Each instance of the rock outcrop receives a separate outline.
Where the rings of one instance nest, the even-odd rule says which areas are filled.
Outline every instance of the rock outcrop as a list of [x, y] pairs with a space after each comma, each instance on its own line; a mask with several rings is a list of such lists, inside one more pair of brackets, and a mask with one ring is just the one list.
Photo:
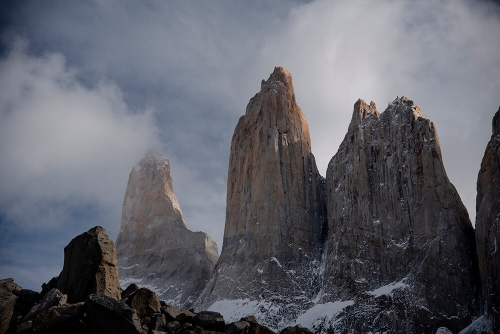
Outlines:
[[18, 297], [13, 293], [16, 291], [20, 291], [21, 287], [16, 284], [12, 278], [0, 280], [0, 334], [5, 334], [9, 326], [10, 322], [14, 312], [14, 308]]
[[338, 151], [329, 164], [327, 174], [328, 252], [325, 271], [324, 292], [320, 302], [351, 301], [338, 318], [335, 332], [393, 331], [410, 333], [434, 332], [441, 326], [455, 332], [467, 326], [478, 313], [477, 264], [475, 260], [475, 236], [468, 214], [455, 188], [448, 179], [443, 165], [438, 137], [434, 124], [423, 116], [420, 108], [409, 99], [402, 97], [392, 102], [383, 113], [379, 114], [373, 101], [369, 106], [362, 100], [357, 101], [348, 131]]
[[89, 294], [98, 294], [108, 296], [116, 299], [120, 299], [121, 295], [120, 285], [118, 280], [117, 259], [115, 247], [113, 242], [108, 236], [104, 228], [97, 226], [74, 238], [64, 249], [64, 265], [57, 281], [57, 288], [63, 293], [68, 295], [68, 302], [72, 303], [85, 301]]
[[496, 331], [500, 332], [500, 169], [500, 107], [494, 116], [492, 124], [492, 136], [486, 148], [483, 160], [482, 161], [477, 183], [476, 214], [476, 236], [480, 271], [481, 275], [482, 296], [485, 305], [484, 310], [487, 317], [491, 320]]
[[121, 224], [116, 243], [120, 278], [123, 284], [135, 282], [141, 285], [146, 284], [156, 292], [161, 299], [178, 306], [189, 308], [204, 288], [212, 273], [218, 258], [217, 244], [204, 232], [193, 232], [188, 230], [176, 197], [173, 191], [173, 181], [170, 175], [170, 163], [157, 150], [149, 150], [145, 156], [131, 171], [124, 199]]
[[[320, 288], [320, 267], [326, 230], [324, 191], [324, 180], [319, 173], [312, 153], [308, 126], [304, 115], [296, 102], [290, 71], [277, 66], [267, 81], [263, 79], [260, 91], [249, 102], [244, 116], [240, 118], [232, 137], [228, 175], [226, 220], [224, 234], [224, 242], [216, 273], [207, 287], [202, 305], [216, 311], [220, 309], [230, 312], [229, 304], [235, 312], [239, 302], [249, 301], [255, 311], [260, 310], [259, 320], [274, 328], [279, 328], [295, 317], [316, 297]], [[233, 304], [229, 300], [237, 300]]]

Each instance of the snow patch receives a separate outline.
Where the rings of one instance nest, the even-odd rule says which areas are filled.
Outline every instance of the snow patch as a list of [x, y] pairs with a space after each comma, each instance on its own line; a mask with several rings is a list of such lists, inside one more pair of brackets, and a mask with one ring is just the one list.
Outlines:
[[300, 324], [304, 327], [311, 329], [316, 325], [323, 323], [331, 322], [337, 313], [341, 311], [346, 307], [354, 304], [354, 301], [338, 301], [322, 304], [317, 304], [301, 315], [296, 319], [296, 324]]
[[402, 288], [408, 287], [408, 285], [404, 282], [405, 278], [403, 280], [396, 282], [391, 283], [369, 292], [367, 293], [377, 297], [379, 297], [383, 295], [388, 295], [392, 294], [393, 291], [397, 289]]

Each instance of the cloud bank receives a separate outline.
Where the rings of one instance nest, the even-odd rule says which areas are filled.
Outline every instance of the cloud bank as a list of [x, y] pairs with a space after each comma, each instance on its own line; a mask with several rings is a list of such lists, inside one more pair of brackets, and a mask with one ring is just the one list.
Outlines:
[[[105, 1], [73, 2], [53, 0], [42, 2], [12, 2], [0, 9], [6, 22], [1, 35], [5, 52], [0, 61], [0, 233], [0, 277], [40, 270], [40, 283], [62, 266], [62, 248], [76, 235], [97, 224], [104, 226], [112, 238], [116, 237], [128, 174], [149, 147], [158, 147], [170, 160], [175, 192], [190, 229], [206, 231], [221, 247], [224, 227], [227, 170], [231, 137], [239, 117], [244, 114], [246, 105], [275, 66], [285, 66], [292, 72], [297, 100], [309, 123], [313, 149], [319, 169], [323, 173], [346, 133], [354, 102], [359, 98], [376, 101], [380, 112], [397, 96], [405, 95], [414, 100], [437, 126], [448, 176], [457, 188], [473, 221], [475, 214], [476, 179], [483, 153], [491, 132], [491, 119], [500, 104], [500, 5], [486, 1], [462, 0], [425, 1], [347, 0], [221, 2]], [[47, 249], [33, 257], [34, 249]], [[22, 253], [19, 263], [10, 259]]]

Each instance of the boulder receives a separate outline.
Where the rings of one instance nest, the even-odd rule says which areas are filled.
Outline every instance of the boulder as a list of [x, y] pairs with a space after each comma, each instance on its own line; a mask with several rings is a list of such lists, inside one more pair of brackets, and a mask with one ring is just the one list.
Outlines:
[[[118, 258], [120, 279], [129, 279], [140, 280], [140, 284], [145, 284], [158, 288], [161, 299], [180, 307], [189, 308], [199, 296], [211, 276], [218, 258], [218, 251], [216, 243], [206, 234], [202, 232], [193, 232], [188, 229], [173, 189], [173, 180], [170, 174], [170, 162], [156, 150], [149, 150], [144, 157], [132, 170], [130, 174], [123, 204], [121, 224], [116, 243]], [[164, 290], [165, 285], [170, 288]]]
[[238, 322], [234, 322], [227, 325], [226, 326], [225, 333], [228, 334], [245, 334], [249, 333], [250, 329], [250, 323], [246, 321], [240, 321]]
[[138, 290], [139, 290], [139, 286], [137, 284], [133, 283], [132, 283], [123, 291], [121, 295], [122, 299], [126, 299], [128, 297], [134, 292]]
[[500, 332], [500, 169], [500, 107], [493, 117], [491, 138], [487, 145], [478, 176], [477, 186], [476, 209], [476, 237], [482, 288], [482, 294], [484, 302], [484, 309], [487, 316], [492, 322], [495, 331]]
[[191, 322], [192, 318], [196, 315], [192, 312], [191, 311], [182, 309], [174, 306], [168, 305], [161, 307], [161, 312], [165, 315], [168, 322], [175, 321], [177, 321], [182, 324], [186, 322]]
[[155, 293], [150, 290], [146, 288], [140, 288], [131, 294], [128, 298], [126, 302], [131, 308], [135, 309], [139, 318], [141, 318], [157, 313], [161, 313], [161, 307], [160, 302], [158, 298]]
[[57, 282], [57, 286], [60, 291], [68, 295], [68, 301], [71, 303], [85, 301], [88, 295], [93, 294], [100, 294], [117, 299], [121, 299], [121, 291], [118, 279], [117, 262], [116, 253], [113, 241], [109, 238], [104, 228], [97, 226], [74, 238], [64, 249], [64, 266]]
[[83, 315], [83, 301], [75, 304], [66, 304], [58, 306], [53, 306], [35, 315], [29, 322], [31, 325], [31, 330], [40, 333], [85, 333], [86, 327], [80, 320]]
[[34, 319], [38, 315], [55, 306], [61, 306], [66, 304], [67, 300], [67, 295], [64, 294], [57, 289], [54, 288], [47, 292], [44, 296], [37, 304], [35, 304], [22, 320], [23, 322]]
[[44, 283], [42, 285], [42, 290], [40, 293], [40, 297], [42, 297], [48, 292], [54, 288], [57, 288], [58, 277], [53, 277], [53, 278], [48, 281], [50, 282]]
[[278, 333], [281, 334], [313, 334], [313, 332], [308, 329], [303, 327], [300, 324], [293, 327], [291, 326], [287, 327]]
[[202, 311], [194, 316], [192, 319], [192, 323], [194, 326], [198, 326], [204, 329], [209, 331], [224, 332], [225, 330], [225, 321], [221, 314], [217, 312], [207, 311]]
[[140, 321], [135, 310], [127, 305], [124, 301], [120, 301], [104, 295], [90, 294], [84, 304], [84, 309], [87, 315], [87, 320], [90, 332], [93, 333], [120, 334], [142, 334], [142, 330]]
[[14, 293], [16, 291], [20, 291], [21, 287], [15, 283], [12, 278], [8, 278], [0, 280], [0, 334], [6, 333], [9, 327], [14, 310], [15, 305], [18, 298]]

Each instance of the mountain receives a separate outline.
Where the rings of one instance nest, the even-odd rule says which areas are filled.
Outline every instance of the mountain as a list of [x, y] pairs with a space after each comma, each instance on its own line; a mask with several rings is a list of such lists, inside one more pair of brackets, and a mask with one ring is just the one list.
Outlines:
[[325, 272], [324, 293], [320, 302], [351, 301], [350, 305], [333, 322], [323, 325], [336, 328], [335, 332], [393, 331], [410, 333], [435, 332], [440, 327], [445, 327], [454, 332], [466, 327], [479, 312], [478, 270], [475, 255], [476, 249], [474, 231], [466, 210], [455, 188], [448, 179], [443, 164], [437, 132], [434, 124], [424, 117], [419, 107], [408, 98], [402, 97], [394, 100], [381, 115], [372, 101], [368, 106], [362, 99], [356, 102], [348, 131], [337, 152], [330, 162], [327, 172], [328, 249]]
[[258, 315], [260, 321], [275, 329], [290, 323], [305, 309], [312, 305], [320, 290], [321, 284], [321, 268], [326, 232], [326, 213], [324, 187], [324, 180], [319, 173], [312, 153], [308, 126], [304, 115], [296, 102], [290, 71], [277, 66], [268, 79], [262, 81], [260, 91], [248, 103], [245, 114], [239, 120], [232, 138], [228, 174], [226, 219], [222, 251], [216, 270], [201, 299], [201, 308], [209, 306], [211, 310], [221, 311], [226, 317], [236, 319], [241, 312]]
[[486, 148], [480, 171], [478, 176], [476, 206], [477, 211], [476, 216], [476, 236], [481, 277], [482, 294], [485, 305], [484, 309], [487, 317], [493, 322], [494, 330], [500, 332], [500, 228], [500, 117], [500, 107], [494, 116], [492, 124], [492, 136]]
[[218, 258], [217, 244], [204, 232], [192, 232], [187, 228], [178, 202], [174, 193], [169, 161], [156, 150], [149, 150], [144, 157], [131, 171], [124, 199], [121, 224], [116, 243], [120, 282], [123, 287], [133, 282], [154, 290], [163, 301], [182, 307], [189, 308], [204, 288], [211, 276]]

